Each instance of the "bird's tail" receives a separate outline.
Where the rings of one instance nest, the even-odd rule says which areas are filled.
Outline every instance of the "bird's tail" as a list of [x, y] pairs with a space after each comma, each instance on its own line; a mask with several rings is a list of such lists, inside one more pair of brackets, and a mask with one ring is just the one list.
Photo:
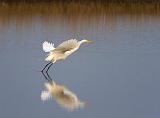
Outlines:
[[49, 52], [55, 49], [54, 46], [54, 44], [46, 41], [44, 42], [43, 42], [42, 46], [44, 51], [47, 52]]

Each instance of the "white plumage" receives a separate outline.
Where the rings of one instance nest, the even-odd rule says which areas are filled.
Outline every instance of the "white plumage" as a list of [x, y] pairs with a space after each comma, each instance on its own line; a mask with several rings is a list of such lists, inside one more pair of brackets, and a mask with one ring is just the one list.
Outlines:
[[88, 43], [93, 41], [85, 40], [86, 39], [79, 41], [75, 39], [71, 39], [66, 41], [65, 41], [55, 48], [54, 49], [54, 44], [52, 43], [50, 43], [46, 41], [43, 43], [43, 49], [45, 52], [49, 52], [49, 53], [46, 58], [45, 60], [48, 61], [56, 62], [58, 60], [64, 59], [74, 52], [78, 49], [79, 49], [80, 45], [83, 43]]
[[43, 49], [45, 52], [49, 52], [55, 49], [54, 46], [54, 44], [52, 43], [48, 43], [50, 42], [45, 41], [42, 46], [43, 46]]

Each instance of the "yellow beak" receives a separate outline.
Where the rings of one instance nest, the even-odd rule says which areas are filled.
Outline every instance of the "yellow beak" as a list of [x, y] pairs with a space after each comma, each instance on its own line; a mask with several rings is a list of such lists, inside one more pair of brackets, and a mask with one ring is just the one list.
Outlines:
[[93, 43], [95, 41], [89, 40], [87, 40], [87, 43]]

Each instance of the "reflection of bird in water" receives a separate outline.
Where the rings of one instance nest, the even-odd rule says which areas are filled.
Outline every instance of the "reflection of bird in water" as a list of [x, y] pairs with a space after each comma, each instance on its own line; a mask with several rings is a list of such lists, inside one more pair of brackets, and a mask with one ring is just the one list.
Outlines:
[[48, 100], [53, 97], [57, 102], [59, 105], [65, 108], [70, 111], [71, 111], [75, 109], [84, 107], [85, 103], [79, 100], [76, 95], [64, 86], [63, 85], [59, 85], [53, 82], [51, 83], [45, 83], [45, 86], [46, 90], [42, 91], [41, 96], [41, 100], [45, 101]]
[[58, 60], [62, 60], [64, 59], [74, 52], [78, 49], [79, 49], [80, 45], [84, 43], [89, 43], [93, 41], [85, 40], [86, 39], [79, 41], [75, 39], [71, 39], [67, 41], [65, 41], [55, 48], [54, 49], [54, 44], [50, 43], [45, 41], [43, 44], [43, 49], [45, 52], [49, 52], [49, 53], [45, 60], [50, 62], [43, 68], [42, 73], [45, 69], [46, 68], [47, 68], [46, 72], [48, 72], [49, 69], [52, 65], [54, 63]]

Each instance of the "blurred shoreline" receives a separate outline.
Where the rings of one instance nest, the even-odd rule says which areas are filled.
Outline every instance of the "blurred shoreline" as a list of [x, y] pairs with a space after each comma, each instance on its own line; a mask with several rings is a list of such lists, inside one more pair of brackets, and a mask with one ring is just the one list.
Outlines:
[[160, 15], [160, 3], [158, 2], [154, 2], [150, 3], [146, 2], [145, 3], [135, 2], [136, 3], [128, 2], [101, 2], [96, 1], [92, 2], [88, 1], [82, 2], [82, 0], [75, 2], [76, 1], [65, 2], [61, 2], [62, 0], [58, 1], [60, 2], [53, 1], [55, 2], [32, 2], [34, 3], [28, 2], [29, 3], [23, 2], [0, 2], [0, 15], [3, 14], [7, 13], [8, 14], [17, 14], [21, 13], [25, 14], [29, 13], [34, 14], [34, 13], [39, 14], [69, 14], [73, 15], [78, 13], [87, 14], [102, 14], [100, 13], [107, 14], [128, 14], [132, 15], [137, 14], [156, 15]]
[[160, 3], [160, 1], [158, 0], [0, 0], [1, 3], [5, 2], [8, 3], [69, 3], [73, 2], [78, 3], [91, 3], [89, 2], [96, 3]]
[[[53, 26], [60, 23], [64, 25], [69, 25], [73, 27], [78, 24], [81, 24], [81, 26], [88, 26], [92, 22], [96, 22], [95, 24], [98, 24], [98, 22], [102, 22], [105, 24], [102, 26], [113, 27], [120, 18], [124, 18], [127, 17], [127, 22], [138, 22], [136, 23], [142, 22], [148, 20], [149, 23], [151, 19], [156, 18], [160, 19], [160, 3], [129, 3], [123, 3], [99, 2], [71, 2], [73, 1], [67, 2], [58, 2], [54, 1], [54, 2], [47, 3], [49, 2], [41, 3], [43, 2], [27, 3], [20, 3], [16, 2], [14, 3], [10, 3], [2, 2], [0, 5], [0, 26], [3, 27], [7, 26], [9, 23], [14, 22], [17, 26], [18, 27], [24, 26], [26, 27], [33, 22], [38, 18], [39, 22], [43, 22], [46, 26]], [[106, 24], [106, 22], [109, 22], [109, 20], [111, 24]], [[107, 26], [110, 25], [112, 26]]]

